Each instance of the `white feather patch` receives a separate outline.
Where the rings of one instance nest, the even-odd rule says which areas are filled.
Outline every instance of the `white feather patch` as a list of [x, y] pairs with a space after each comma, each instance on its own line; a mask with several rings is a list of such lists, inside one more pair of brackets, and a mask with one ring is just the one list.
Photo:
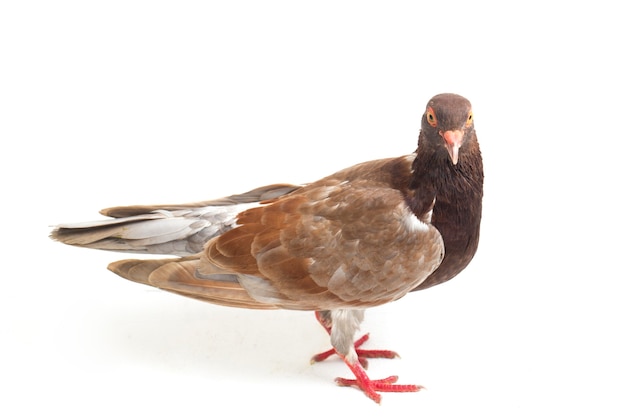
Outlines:
[[364, 318], [364, 310], [358, 309], [339, 309], [331, 311], [332, 322], [333, 324], [331, 334], [331, 343], [338, 353], [346, 357], [349, 362], [354, 363], [358, 358], [353, 344], [355, 334]]
[[269, 281], [253, 275], [243, 274], [238, 274], [237, 277], [239, 282], [249, 295], [257, 301], [268, 304], [279, 304], [284, 301], [284, 297]]
[[[403, 202], [403, 212], [402, 219], [405, 226], [409, 231], [413, 233], [420, 232], [425, 232], [429, 230], [429, 225], [417, 218], [417, 217]], [[432, 214], [432, 209], [427, 216], [429, 221]]]

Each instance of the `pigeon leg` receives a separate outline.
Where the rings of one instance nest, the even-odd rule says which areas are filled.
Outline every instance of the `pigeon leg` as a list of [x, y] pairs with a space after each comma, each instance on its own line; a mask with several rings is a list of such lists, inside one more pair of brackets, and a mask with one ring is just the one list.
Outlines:
[[321, 361], [334, 354], [338, 355], [345, 363], [354, 375], [356, 379], [336, 378], [335, 382], [341, 386], [350, 386], [360, 389], [371, 399], [377, 403], [381, 402], [381, 395], [377, 392], [417, 392], [424, 387], [417, 385], [404, 385], [396, 384], [398, 377], [392, 376], [382, 379], [373, 380], [368, 377], [363, 363], [368, 364], [363, 355], [373, 354], [367, 357], [396, 357], [395, 352], [385, 351], [366, 351], [357, 348], [369, 338], [365, 335], [352, 344], [354, 333], [363, 317], [362, 313], [345, 313], [336, 315], [340, 322], [335, 323], [337, 328], [333, 328], [333, 316], [331, 312], [316, 312], [316, 318], [327, 331], [331, 337], [334, 348], [330, 350], [314, 356], [313, 361]]
[[383, 379], [371, 380], [366, 373], [364, 369], [358, 361], [351, 362], [345, 357], [339, 355], [357, 378], [355, 379], [336, 378], [335, 381], [338, 385], [355, 387], [360, 389], [371, 399], [377, 403], [381, 402], [381, 395], [377, 392], [417, 392], [424, 388], [420, 385], [406, 384], [394, 384], [398, 381], [398, 376], [391, 376]]
[[[360, 363], [364, 369], [368, 369], [368, 363], [367, 358], [383, 358], [392, 359], [400, 356], [395, 352], [390, 350], [381, 350], [359, 349], [369, 338], [369, 334], [366, 334], [355, 341], [354, 346]], [[319, 311], [315, 313], [318, 321], [330, 335], [332, 328], [332, 324], [327, 316], [323, 313]], [[311, 363], [321, 362], [327, 359], [331, 356], [338, 353], [332, 348], [328, 350], [315, 355], [311, 358]]]

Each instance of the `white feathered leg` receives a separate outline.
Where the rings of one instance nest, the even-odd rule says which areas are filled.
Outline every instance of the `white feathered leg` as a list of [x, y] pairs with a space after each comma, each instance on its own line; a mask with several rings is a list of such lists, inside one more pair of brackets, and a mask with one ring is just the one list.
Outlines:
[[391, 376], [383, 379], [371, 380], [367, 375], [363, 362], [367, 363], [364, 357], [375, 357], [392, 358], [398, 356], [394, 351], [380, 350], [368, 351], [357, 348], [368, 339], [366, 335], [354, 343], [354, 337], [364, 317], [364, 310], [340, 309], [338, 310], [316, 312], [316, 317], [330, 335], [333, 349], [314, 356], [311, 362], [317, 362], [323, 360], [336, 353], [346, 364], [355, 376], [355, 379], [335, 378], [336, 383], [341, 386], [351, 386], [361, 389], [368, 397], [380, 404], [381, 396], [376, 392], [416, 392], [424, 387], [417, 385], [395, 385], [399, 377]]

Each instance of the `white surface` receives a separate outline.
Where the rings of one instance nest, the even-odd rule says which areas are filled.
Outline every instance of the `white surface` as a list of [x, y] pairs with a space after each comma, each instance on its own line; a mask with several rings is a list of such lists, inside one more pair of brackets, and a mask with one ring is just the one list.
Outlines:
[[[553, 7], [548, 2], [490, 5], [473, 2], [404, 2], [314, 2], [305, 7], [298, 2], [72, 2], [4, 2], [0, 8], [0, 135], [2, 139], [2, 240], [5, 270], [0, 294], [2, 415], [208, 415], [268, 410], [274, 415], [337, 415], [344, 413], [433, 416], [624, 415], [624, 372], [623, 235], [624, 69], [622, 13], [601, 2]], [[182, 202], [218, 197], [273, 182], [306, 182], [364, 160], [410, 153], [415, 147], [421, 113], [430, 96], [445, 91], [461, 93], [472, 101], [486, 168], [483, 233], [479, 253], [470, 267], [456, 280], [367, 313], [364, 331], [372, 331], [371, 347], [396, 349], [403, 359], [371, 361], [370, 372], [374, 378], [399, 373], [401, 382], [424, 384], [429, 390], [414, 394], [384, 394], [380, 408], [355, 390], [335, 387], [332, 378], [349, 374], [338, 361], [309, 366], [309, 356], [328, 347], [328, 339], [311, 314], [296, 312], [254, 312], [215, 307], [127, 282], [106, 271], [105, 264], [125, 256], [61, 246], [46, 237], [54, 223], [95, 219], [100, 208], [120, 204]]]

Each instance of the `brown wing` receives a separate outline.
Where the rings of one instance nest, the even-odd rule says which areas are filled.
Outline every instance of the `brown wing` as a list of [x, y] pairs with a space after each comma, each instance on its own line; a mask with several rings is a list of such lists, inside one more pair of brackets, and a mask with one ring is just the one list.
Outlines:
[[182, 258], [136, 260], [130, 259], [113, 262], [108, 266], [111, 271], [123, 277], [132, 281], [152, 286], [188, 297], [221, 305], [254, 309], [274, 309], [279, 307], [265, 303], [260, 303], [249, 296], [247, 292], [238, 282], [234, 276], [222, 275], [215, 275], [208, 279], [197, 273], [198, 262], [198, 256], [193, 256]]
[[417, 219], [406, 205], [404, 195], [396, 188], [399, 173], [406, 176], [410, 170], [410, 158], [376, 161], [355, 166], [239, 214], [237, 227], [209, 241], [202, 254], [186, 258], [165, 260], [121, 261], [110, 265], [111, 270], [126, 278], [190, 297], [215, 303], [248, 308], [278, 308], [312, 310], [374, 306], [400, 298], [425, 279], [439, 264], [443, 256], [443, 242], [437, 230], [428, 223], [430, 218]]
[[319, 181], [269, 204], [240, 213], [238, 227], [210, 241], [205, 250], [200, 271], [209, 272], [216, 266], [221, 270], [237, 274], [242, 285], [254, 299], [279, 305], [296, 303], [300, 308], [317, 310], [334, 308], [377, 305], [399, 298], [426, 278], [439, 264], [443, 255], [443, 243], [439, 234], [432, 226], [418, 219], [408, 210], [401, 192], [392, 188], [386, 181], [378, 182], [370, 178], [349, 180], [351, 172], [346, 171], [332, 177]]

